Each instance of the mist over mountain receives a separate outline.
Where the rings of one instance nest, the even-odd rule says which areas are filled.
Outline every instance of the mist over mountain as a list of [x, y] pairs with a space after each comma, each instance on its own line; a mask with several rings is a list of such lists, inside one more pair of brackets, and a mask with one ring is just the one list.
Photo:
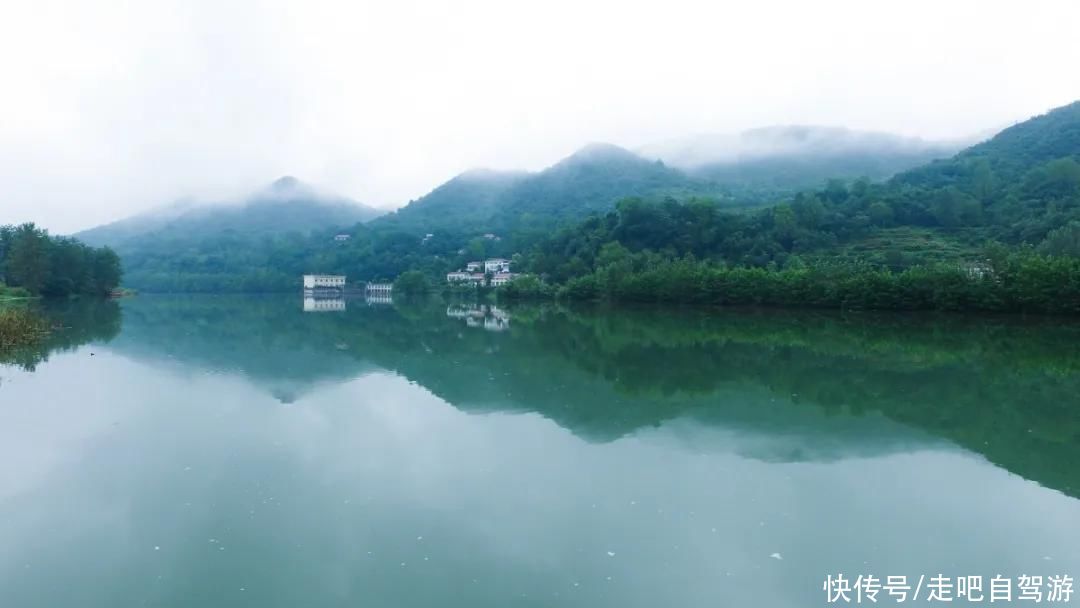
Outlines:
[[490, 219], [508, 191], [532, 175], [524, 171], [498, 171], [486, 169], [474, 169], [462, 173], [439, 186], [426, 195], [379, 219], [378, 224], [403, 226], [437, 221], [438, 225], [458, 229]]
[[86, 242], [97, 245], [108, 245], [121, 250], [145, 246], [159, 240], [190, 240], [233, 231], [250, 236], [257, 236], [296, 232], [306, 234], [313, 231], [346, 226], [368, 221], [380, 215], [382, 211], [332, 193], [325, 192], [292, 176], [285, 176], [238, 201], [209, 202], [186, 199], [115, 222], [87, 230], [73, 235]]
[[651, 161], [621, 147], [604, 143], [592, 143], [544, 170], [535, 173], [474, 170], [460, 175], [395, 212], [373, 222], [372, 227], [393, 226], [403, 229], [434, 232], [467, 228], [474, 232], [507, 232], [522, 229], [546, 230], [563, 221], [579, 219], [591, 213], [609, 211], [618, 199], [630, 196], [648, 197], [702, 195], [725, 196], [715, 185], [657, 161]]
[[[591, 144], [538, 172], [466, 171], [394, 212], [366, 221], [376, 212], [319, 193], [312, 187], [286, 177], [235, 205], [205, 206], [189, 201], [83, 234], [116, 245], [125, 269], [125, 284], [145, 291], [274, 291], [294, 289], [301, 274], [311, 272], [346, 274], [350, 280], [390, 280], [411, 269], [437, 278], [473, 259], [522, 255], [519, 269], [563, 283], [596, 269], [603, 244], [616, 241], [631, 253], [648, 251], [744, 266], [785, 265], [828, 257], [860, 258], [897, 268], [940, 262], [970, 263], [986, 241], [1037, 246], [1075, 218], [1076, 165], [1080, 104], [1072, 104], [1007, 129], [992, 139], [947, 158], [900, 170], [921, 155], [937, 155], [943, 148], [917, 140], [839, 130], [771, 129], [752, 131], [742, 160], [682, 169], [610, 144]], [[898, 174], [887, 180], [847, 180], [844, 175], [875, 176]], [[350, 235], [350, 239], [334, 239], [339, 231]], [[805, 179], [816, 186], [796, 188]]]
[[649, 144], [638, 151], [643, 157], [659, 159], [696, 177], [713, 181], [738, 198], [765, 200], [784, 197], [797, 190], [818, 187], [833, 178], [850, 180], [864, 177], [875, 181], [884, 180], [900, 172], [940, 158], [946, 158], [966, 146], [976, 142], [978, 138], [944, 141], [934, 141], [886, 133], [858, 131], [840, 127], [792, 125], [759, 128], [731, 134], [706, 134]]

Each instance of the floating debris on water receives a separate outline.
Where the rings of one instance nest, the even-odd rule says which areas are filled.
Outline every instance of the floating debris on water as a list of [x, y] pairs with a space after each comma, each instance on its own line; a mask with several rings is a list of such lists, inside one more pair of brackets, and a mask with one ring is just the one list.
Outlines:
[[780, 553], [771, 553], [769, 557], [777, 560], [781, 560], [783, 559]]

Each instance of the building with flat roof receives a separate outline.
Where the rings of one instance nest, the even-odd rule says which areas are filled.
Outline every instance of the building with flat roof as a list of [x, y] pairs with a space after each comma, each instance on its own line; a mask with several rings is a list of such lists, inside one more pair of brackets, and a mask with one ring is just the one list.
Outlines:
[[500, 272], [493, 275], [491, 279], [491, 285], [496, 287], [508, 283], [514, 279], [518, 275], [508, 272]]
[[341, 275], [303, 274], [303, 286], [305, 290], [328, 289], [343, 290], [346, 283], [346, 275]]
[[486, 259], [484, 263], [484, 271], [492, 273], [509, 272], [510, 268], [510, 260], [499, 258]]
[[469, 283], [475, 285], [480, 285], [484, 283], [485, 275], [481, 273], [477, 273], [458, 271], [447, 273], [447, 283]]

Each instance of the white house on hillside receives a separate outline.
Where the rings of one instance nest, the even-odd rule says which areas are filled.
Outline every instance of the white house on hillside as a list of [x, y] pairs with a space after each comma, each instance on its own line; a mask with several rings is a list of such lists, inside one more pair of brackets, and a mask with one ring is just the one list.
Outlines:
[[485, 278], [484, 274], [459, 271], [447, 273], [447, 283], [470, 283], [474, 285], [479, 285], [483, 284]]
[[510, 260], [499, 258], [493, 258], [484, 261], [484, 271], [494, 273], [510, 272]]
[[484, 285], [487, 273], [492, 275], [491, 286], [499, 286], [508, 282], [515, 276], [510, 273], [510, 260], [499, 258], [491, 258], [482, 262], [476, 261], [468, 262], [464, 271], [458, 270], [447, 274], [447, 283], [470, 283], [476, 285]]
[[512, 273], [508, 272], [500, 272], [493, 275], [491, 281], [491, 285], [496, 287], [510, 282], [516, 276]]

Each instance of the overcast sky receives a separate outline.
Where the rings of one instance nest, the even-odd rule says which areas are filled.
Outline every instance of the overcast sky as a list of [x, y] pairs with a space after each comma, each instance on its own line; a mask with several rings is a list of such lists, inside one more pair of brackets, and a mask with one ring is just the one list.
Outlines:
[[824, 124], [938, 138], [958, 137], [1003, 126], [1080, 98], [1080, 45], [1076, 38], [1080, 1], [1041, 1], [719, 1], [549, 0], [529, 3], [500, 0], [333, 2], [128, 1], [4, 2], [0, 24], [0, 224], [33, 220], [59, 234], [85, 228], [186, 196], [233, 197], [286, 173], [376, 206], [397, 207], [469, 167], [541, 169], [590, 141], [606, 141], [633, 148], [656, 140], [777, 124]]

